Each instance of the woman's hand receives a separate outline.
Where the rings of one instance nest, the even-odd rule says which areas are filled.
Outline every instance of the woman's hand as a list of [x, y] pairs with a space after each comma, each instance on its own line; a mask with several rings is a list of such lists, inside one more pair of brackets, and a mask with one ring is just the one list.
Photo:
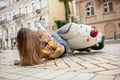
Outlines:
[[14, 65], [20, 65], [21, 63], [21, 61], [19, 60], [14, 60]]

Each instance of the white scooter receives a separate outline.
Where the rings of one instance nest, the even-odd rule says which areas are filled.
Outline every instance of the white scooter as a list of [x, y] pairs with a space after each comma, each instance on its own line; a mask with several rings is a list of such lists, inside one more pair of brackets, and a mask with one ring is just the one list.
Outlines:
[[94, 50], [99, 50], [103, 48], [104, 47], [104, 43], [105, 37], [102, 35], [103, 34], [96, 29], [91, 27], [92, 26], [82, 24], [70, 23], [67, 24], [57, 30], [57, 32], [62, 38], [66, 40], [70, 49], [74, 51], [75, 50], [81, 51], [85, 51], [90, 52], [92, 48]]

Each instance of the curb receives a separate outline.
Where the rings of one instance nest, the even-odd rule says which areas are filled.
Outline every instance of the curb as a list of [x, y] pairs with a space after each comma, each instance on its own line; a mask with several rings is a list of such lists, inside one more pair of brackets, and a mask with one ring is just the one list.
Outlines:
[[109, 40], [105, 40], [105, 44], [120, 44], [120, 39], [114, 40], [115, 39], [110, 40], [112, 39]]

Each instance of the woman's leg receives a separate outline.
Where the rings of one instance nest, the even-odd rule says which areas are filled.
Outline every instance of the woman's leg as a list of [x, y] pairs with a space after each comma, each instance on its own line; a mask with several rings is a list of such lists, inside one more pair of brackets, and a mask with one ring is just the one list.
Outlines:
[[61, 37], [55, 32], [52, 33], [52, 37], [54, 37], [60, 44], [64, 45], [65, 49], [64, 53], [62, 53], [64, 54], [59, 57], [64, 57], [67, 52], [68, 54], [68, 45], [66, 41], [67, 40], [65, 40]]

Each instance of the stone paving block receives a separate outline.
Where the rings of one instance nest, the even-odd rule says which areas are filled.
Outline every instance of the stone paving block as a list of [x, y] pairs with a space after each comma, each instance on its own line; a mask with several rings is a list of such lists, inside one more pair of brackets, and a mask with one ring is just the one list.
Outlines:
[[105, 63], [103, 64], [98, 64], [98, 66], [100, 66], [106, 69], [111, 69], [120, 68], [116, 66], [109, 64]]
[[92, 73], [78, 73], [80, 74], [75, 77], [69, 80], [92, 80], [90, 79], [96, 75]]
[[24, 77], [16, 80], [44, 80], [39, 78], [28, 77], [24, 76], [26, 77]]
[[59, 77], [57, 77], [51, 80], [68, 80], [72, 79], [78, 75], [78, 73], [74, 72], [67, 72], [63, 74], [58, 76]]
[[73, 61], [70, 57], [72, 56], [66, 56], [68, 57], [64, 57], [63, 60], [67, 62], [69, 62]]
[[113, 60], [109, 60], [99, 56], [97, 57], [95, 57], [95, 59], [100, 61], [109, 62]]
[[118, 76], [113, 80], [120, 80], [120, 76]]
[[13, 80], [23, 77], [24, 76], [14, 74], [8, 73], [0, 72], [0, 77]]
[[109, 63], [112, 64], [116, 66], [120, 67], [120, 61], [116, 62], [111, 63], [113, 62]]
[[86, 68], [92, 68], [99, 67], [89, 62], [80, 62], [78, 63]]
[[61, 59], [57, 60], [59, 59], [55, 60], [55, 63], [58, 68], [61, 68], [70, 67], [67, 65], [66, 64], [62, 59], [60, 60]]
[[4, 65], [0, 65], [0, 72], [8, 72], [12, 69], [16, 69], [18, 67], [14, 66], [10, 66]]
[[105, 75], [97, 75], [92, 79], [90, 80], [114, 80], [115, 76]]
[[40, 76], [40, 78], [45, 79], [49, 79], [49, 80], [57, 77], [62, 75], [63, 74], [67, 72], [65, 71], [55, 71], [46, 75]]
[[115, 63], [112, 61], [94, 61], [90, 63], [97, 64], [102, 64], [111, 63]]
[[86, 61], [90, 62], [99, 61], [94, 59], [96, 58], [87, 57], [83, 59]]
[[113, 61], [120, 61], [120, 59], [119, 58], [115, 58], [111, 56], [107, 57], [103, 57], [103, 58]]
[[[71, 60], [75, 62], [83, 62], [83, 60], [73, 55], [74, 56], [70, 56]], [[65, 61], [66, 61], [66, 60], [65, 59]]]
[[30, 75], [31, 77], [35, 77], [40, 78], [41, 76], [45, 76], [49, 74], [50, 74], [56, 70], [52, 70], [44, 69], [40, 71]]
[[120, 68], [118, 69], [109, 70], [98, 72], [96, 73], [98, 74], [102, 74], [115, 75], [120, 74]]
[[9, 80], [11, 79], [1, 78], [0, 76], [0, 80]]
[[39, 72], [44, 71], [44, 69], [34, 68], [28, 68], [25, 70], [23, 70], [15, 73], [15, 74], [22, 75], [29, 75]]
[[58, 70], [70, 71], [75, 71], [85, 69], [85, 68], [79, 66], [78, 67], [74, 67], [68, 68], [60, 69]]
[[66, 62], [66, 63], [70, 68], [75, 67], [82, 67], [82, 66], [75, 62]]
[[77, 70], [77, 72], [90, 72], [94, 73], [95, 72], [104, 71], [105, 69], [100, 67], [96, 67], [94, 68], [85, 69], [81, 70]]
[[14, 68], [7, 71], [7, 72], [11, 73], [15, 73], [21, 71], [27, 70], [27, 68], [23, 67], [19, 67], [21, 66]]

